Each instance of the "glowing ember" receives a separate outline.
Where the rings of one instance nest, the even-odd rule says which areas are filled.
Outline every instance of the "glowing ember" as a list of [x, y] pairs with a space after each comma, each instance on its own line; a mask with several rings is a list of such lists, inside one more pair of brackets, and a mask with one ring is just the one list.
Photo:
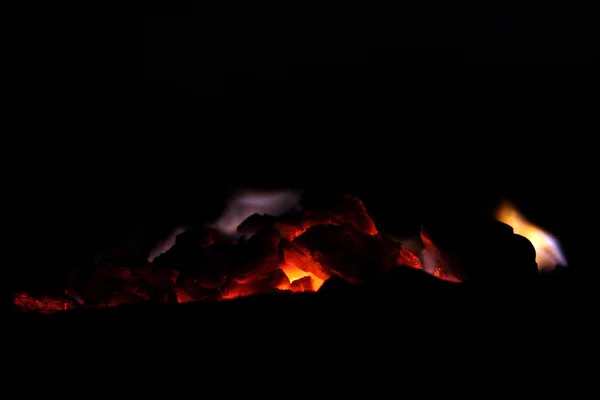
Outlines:
[[539, 271], [550, 271], [554, 269], [558, 266], [567, 266], [567, 261], [562, 252], [560, 244], [558, 240], [550, 234], [527, 220], [510, 202], [503, 202], [496, 211], [496, 219], [511, 226], [516, 234], [523, 236], [530, 240], [536, 251], [536, 260]]
[[[317, 291], [321, 287], [325, 280], [319, 278], [310, 272], [306, 272], [298, 268], [289, 262], [282, 265], [281, 264], [281, 268], [288, 278], [291, 285], [296, 281], [306, 277], [311, 277], [311, 291]], [[280, 289], [288, 289], [290, 288], [281, 285]]]
[[17, 293], [14, 297], [14, 305], [22, 311], [35, 311], [47, 314], [74, 308], [74, 305], [71, 301], [63, 299], [57, 299], [45, 296], [38, 298], [36, 298], [26, 293]]

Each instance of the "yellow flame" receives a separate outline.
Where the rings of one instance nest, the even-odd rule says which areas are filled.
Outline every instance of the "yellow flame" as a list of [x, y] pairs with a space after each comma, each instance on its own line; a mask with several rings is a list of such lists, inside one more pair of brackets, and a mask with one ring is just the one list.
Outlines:
[[311, 276], [312, 280], [313, 291], [318, 291], [324, 282], [324, 280], [317, 277], [313, 274], [303, 271], [291, 263], [287, 262], [280, 267], [287, 276], [290, 281], [290, 283], [294, 281], [302, 278], [306, 276]]
[[530, 240], [536, 251], [536, 260], [539, 271], [550, 271], [554, 269], [559, 265], [566, 266], [567, 262], [565, 256], [563, 255], [559, 241], [554, 236], [528, 221], [516, 208], [511, 202], [503, 202], [496, 211], [496, 219], [511, 226], [516, 234], [523, 236]]

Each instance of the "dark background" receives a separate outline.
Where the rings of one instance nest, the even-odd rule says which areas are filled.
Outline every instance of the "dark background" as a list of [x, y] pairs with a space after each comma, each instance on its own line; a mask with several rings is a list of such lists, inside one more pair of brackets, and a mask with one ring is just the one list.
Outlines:
[[192, 5], [174, 11], [149, 7], [132, 13], [103, 9], [39, 4], [3, 24], [6, 101], [2, 123], [2, 168], [4, 235], [3, 267], [10, 270], [8, 281], [18, 286], [33, 279], [47, 282], [59, 270], [90, 262], [96, 254], [120, 240], [135, 226], [161, 233], [178, 223], [198, 223], [217, 216], [229, 190], [239, 185], [262, 187], [303, 187], [354, 192], [362, 196], [382, 227], [392, 232], [417, 225], [424, 218], [442, 213], [487, 212], [501, 197], [511, 197], [529, 218], [560, 235], [580, 282], [587, 282], [595, 207], [598, 197], [592, 165], [596, 151], [593, 142], [597, 91], [592, 34], [594, 13], [582, 5], [509, 2], [469, 2], [459, 6], [417, 1], [389, 9], [205, 9]]

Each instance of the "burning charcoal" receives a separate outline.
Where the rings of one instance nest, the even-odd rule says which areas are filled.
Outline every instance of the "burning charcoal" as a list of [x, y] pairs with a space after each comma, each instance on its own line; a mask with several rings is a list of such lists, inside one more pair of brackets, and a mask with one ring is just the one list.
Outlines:
[[170, 268], [160, 267], [148, 262], [143, 272], [144, 279], [148, 282], [154, 287], [159, 290], [167, 290], [173, 287], [176, 282], [177, 278], [179, 274], [177, 270]]
[[[311, 228], [294, 240], [294, 244], [298, 245], [310, 254], [313, 260], [320, 264], [326, 274], [340, 276], [352, 283], [375, 281], [392, 266], [396, 264], [396, 254], [387, 247], [385, 242], [380, 241], [375, 237], [356, 230], [349, 226], [320, 225]], [[295, 265], [301, 269], [305, 266]]]
[[467, 281], [473, 284], [513, 286], [525, 284], [531, 284], [537, 281], [538, 273], [533, 245], [525, 238], [515, 234], [510, 226], [492, 219], [465, 221], [424, 226], [421, 235], [428, 251], [439, 264], [448, 269], [450, 273], [462, 281]]
[[411, 267], [419, 270], [424, 269], [419, 258], [415, 253], [410, 250], [405, 248], [401, 248], [398, 253], [398, 257], [397, 257], [396, 261], [398, 265]]
[[199, 258], [195, 260], [194, 264], [189, 263], [182, 266], [180, 273], [180, 278], [192, 277], [197, 280], [202, 282], [206, 287], [213, 288], [219, 288], [223, 285], [230, 270], [234, 269], [236, 261], [236, 253], [238, 250], [237, 246], [226, 242], [217, 242], [202, 251]]
[[[271, 289], [283, 287], [290, 286], [290, 281], [285, 273], [279, 268], [278, 268], [270, 272], [265, 275], [259, 276], [254, 280], [249, 281], [245, 281], [245, 283], [248, 287], [252, 287], [256, 292], [260, 292], [271, 291]], [[243, 282], [240, 284], [244, 284]]]
[[288, 278], [282, 270], [278, 268], [263, 276], [258, 276], [255, 280], [240, 282], [235, 281], [222, 291], [222, 299], [231, 299], [243, 296], [258, 294], [263, 294], [279, 292], [281, 290], [290, 287], [290, 283]]
[[282, 269], [278, 268], [270, 273], [267, 278], [268, 285], [271, 287], [278, 288], [284, 287], [290, 285], [290, 281], [288, 277]]
[[349, 195], [345, 195], [337, 199], [332, 206], [333, 212], [332, 219], [339, 224], [348, 224], [365, 233], [370, 235], [374, 235], [378, 233], [374, 222], [367, 212], [363, 202], [356, 197]]
[[275, 225], [285, 239], [291, 240], [303, 233], [312, 226], [329, 224], [330, 225], [348, 225], [366, 234], [372, 235], [376, 235], [378, 232], [372, 218], [369, 216], [363, 203], [360, 199], [350, 195], [343, 195], [334, 197], [326, 198], [317, 204], [307, 208], [303, 213], [300, 220], [297, 215], [290, 215], [287, 219], [283, 217]]
[[295, 280], [290, 284], [290, 290], [294, 292], [312, 292], [313, 290], [313, 282], [311, 276], [305, 276], [305, 277]]
[[303, 211], [289, 213], [279, 217], [255, 214], [247, 218], [237, 229], [238, 233], [253, 234], [263, 229], [274, 227], [279, 231], [282, 237], [288, 240], [292, 240], [313, 226], [326, 224], [337, 225], [349, 225], [362, 232], [373, 235], [378, 233], [373, 221], [367, 212], [361, 200], [353, 196], [345, 195], [326, 198], [318, 204], [314, 204]]
[[177, 285], [174, 290], [177, 298], [177, 302], [182, 303], [193, 301], [208, 300], [216, 300], [220, 297], [221, 291], [217, 288], [213, 288], [203, 285], [202, 282], [192, 279], [185, 279], [178, 281]]
[[238, 245], [233, 266], [229, 271], [230, 277], [240, 283], [256, 280], [257, 277], [262, 277], [267, 276], [273, 271], [279, 268], [280, 261], [279, 254], [279, 245], [281, 238], [279, 234], [276, 230], [271, 229], [261, 231], [256, 234], [246, 241]]
[[22, 311], [33, 311], [46, 314], [71, 309], [75, 307], [72, 301], [61, 297], [56, 297], [42, 296], [38, 298], [32, 296], [27, 293], [18, 293], [14, 295], [13, 302], [15, 307]]
[[286, 248], [283, 250], [285, 263], [289, 264], [306, 273], [309, 273], [323, 280], [327, 280], [331, 276], [319, 262], [313, 258], [312, 254], [301, 246], [295, 245], [291, 248]]

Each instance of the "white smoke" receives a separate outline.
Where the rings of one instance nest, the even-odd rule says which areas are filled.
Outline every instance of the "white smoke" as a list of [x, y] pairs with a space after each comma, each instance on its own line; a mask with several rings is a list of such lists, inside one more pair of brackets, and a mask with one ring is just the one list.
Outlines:
[[267, 190], [246, 189], [238, 192], [230, 198], [224, 211], [221, 215], [218, 220], [213, 223], [211, 227], [228, 236], [236, 236], [238, 227], [245, 219], [254, 214], [266, 214], [274, 216], [279, 216], [298, 208], [302, 194], [300, 191], [291, 189], [267, 191]]
[[[301, 191], [289, 189], [281, 190], [263, 190], [248, 189], [239, 191], [230, 198], [221, 216], [213, 223], [210, 226], [226, 236], [238, 236], [237, 228], [245, 219], [254, 214], [266, 214], [274, 216], [278, 216], [299, 208], [300, 200], [302, 195]], [[157, 257], [170, 249], [175, 245], [177, 236], [185, 232], [188, 229], [184, 227], [178, 227], [170, 233], [167, 238], [158, 242], [148, 256], [148, 261], [151, 262]]]
[[166, 252], [170, 249], [175, 245], [177, 236], [180, 234], [184, 233], [187, 229], [183, 227], [178, 227], [172, 231], [167, 237], [167, 238], [158, 242], [151, 251], [148, 257], [148, 261], [151, 262], [157, 257]]

